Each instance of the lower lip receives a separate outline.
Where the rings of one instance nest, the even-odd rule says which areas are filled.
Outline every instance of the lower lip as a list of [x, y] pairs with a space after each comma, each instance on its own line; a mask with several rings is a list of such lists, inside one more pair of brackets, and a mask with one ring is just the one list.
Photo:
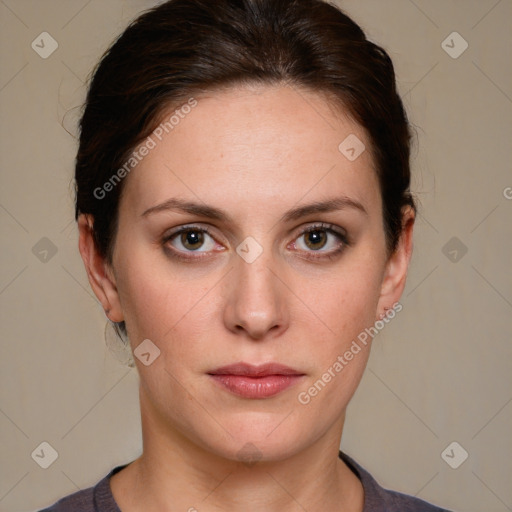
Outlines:
[[271, 397], [283, 391], [298, 382], [302, 377], [302, 375], [270, 375], [262, 377], [254, 377], [238, 375], [210, 375], [214, 380], [232, 393], [245, 398], [258, 399]]

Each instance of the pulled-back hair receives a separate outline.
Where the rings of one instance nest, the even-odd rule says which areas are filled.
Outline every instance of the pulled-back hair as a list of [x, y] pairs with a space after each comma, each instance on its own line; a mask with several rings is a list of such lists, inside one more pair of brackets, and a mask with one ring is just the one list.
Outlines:
[[388, 249], [391, 253], [396, 247], [402, 231], [402, 208], [406, 205], [415, 206], [410, 191], [410, 129], [401, 99], [397, 93], [393, 64], [384, 50], [368, 40], [359, 26], [336, 7], [320, 0], [170, 0], [144, 13], [131, 24], [103, 56], [92, 77], [80, 125], [80, 139], [76, 162], [76, 217], [83, 213], [94, 216], [93, 232], [98, 249], [110, 262], [116, 233], [119, 202], [123, 187], [122, 181], [100, 195], [98, 191], [123, 167], [133, 151], [158, 125], [164, 112], [204, 91], [246, 84], [286, 84], [309, 89], [329, 96], [366, 130], [382, 196], [384, 227]]

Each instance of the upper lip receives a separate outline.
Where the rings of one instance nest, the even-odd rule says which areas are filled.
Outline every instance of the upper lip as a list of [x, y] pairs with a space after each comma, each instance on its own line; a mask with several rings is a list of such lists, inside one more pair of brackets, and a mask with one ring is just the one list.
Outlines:
[[254, 365], [242, 362], [237, 363], [221, 367], [209, 372], [210, 375], [233, 375], [255, 377], [262, 377], [272, 375], [304, 375], [303, 373], [279, 363], [270, 363], [259, 365]]

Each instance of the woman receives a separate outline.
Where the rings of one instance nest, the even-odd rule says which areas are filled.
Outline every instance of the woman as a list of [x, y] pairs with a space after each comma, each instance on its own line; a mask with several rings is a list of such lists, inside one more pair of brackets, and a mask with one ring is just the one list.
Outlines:
[[130, 342], [140, 377], [143, 453], [135, 462], [115, 469], [93, 488], [66, 497], [47, 510], [100, 511], [296, 511], [442, 511], [418, 499], [382, 489], [364, 469], [339, 450], [346, 408], [363, 374], [374, 334], [398, 312], [411, 253], [415, 206], [409, 190], [409, 125], [396, 89], [392, 63], [384, 50], [366, 40], [360, 28], [336, 8], [319, 0], [171, 0], [140, 16], [105, 54], [93, 76], [84, 109], [76, 168], [76, 209], [80, 238], [79, 246], [91, 286], [109, 319]]

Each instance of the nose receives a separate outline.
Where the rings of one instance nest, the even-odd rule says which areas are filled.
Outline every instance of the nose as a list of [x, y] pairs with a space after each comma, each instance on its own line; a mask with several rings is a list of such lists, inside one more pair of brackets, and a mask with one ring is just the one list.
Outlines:
[[224, 312], [224, 324], [232, 332], [245, 335], [250, 340], [261, 340], [280, 335], [288, 328], [289, 318], [289, 312], [285, 302], [287, 289], [277, 272], [272, 264], [271, 257], [265, 257], [265, 252], [250, 264], [239, 257], [235, 257], [234, 270], [228, 274], [227, 294]]

